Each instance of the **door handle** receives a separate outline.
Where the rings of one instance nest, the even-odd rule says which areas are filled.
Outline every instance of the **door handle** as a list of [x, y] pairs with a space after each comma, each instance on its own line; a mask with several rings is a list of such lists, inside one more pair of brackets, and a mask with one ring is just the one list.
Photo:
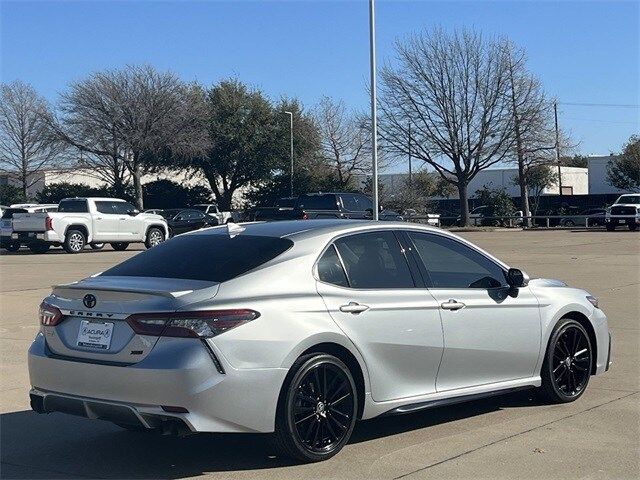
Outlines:
[[358, 314], [363, 312], [369, 309], [369, 306], [365, 305], [362, 305], [355, 302], [350, 302], [349, 304], [340, 306], [340, 311], [346, 313]]
[[447, 310], [458, 310], [463, 308], [467, 305], [454, 299], [451, 299], [447, 302], [441, 303], [441, 308]]

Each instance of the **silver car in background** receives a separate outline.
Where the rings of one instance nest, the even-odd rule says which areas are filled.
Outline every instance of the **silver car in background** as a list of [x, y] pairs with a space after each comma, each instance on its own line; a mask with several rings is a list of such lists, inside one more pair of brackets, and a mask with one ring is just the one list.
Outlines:
[[436, 228], [402, 223], [338, 220], [316, 220], [226, 225], [181, 235], [90, 278], [55, 287], [39, 308], [41, 327], [28, 353], [32, 409], [43, 414], [56, 411], [111, 421], [127, 429], [155, 429], [171, 432], [273, 432], [276, 444], [286, 455], [305, 461], [321, 461], [337, 453], [348, 441], [356, 421], [386, 414], [401, 414], [535, 386], [551, 402], [570, 402], [582, 396], [591, 375], [603, 373], [609, 367], [610, 337], [606, 318], [592, 295], [554, 280], [531, 279], [461, 238]]

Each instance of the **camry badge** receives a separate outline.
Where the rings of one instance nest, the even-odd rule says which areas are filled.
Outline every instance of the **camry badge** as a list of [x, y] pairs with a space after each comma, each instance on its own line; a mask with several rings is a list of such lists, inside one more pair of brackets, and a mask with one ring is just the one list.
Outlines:
[[86, 294], [83, 298], [83, 304], [88, 308], [92, 308], [96, 306], [97, 301], [96, 297], [92, 294]]

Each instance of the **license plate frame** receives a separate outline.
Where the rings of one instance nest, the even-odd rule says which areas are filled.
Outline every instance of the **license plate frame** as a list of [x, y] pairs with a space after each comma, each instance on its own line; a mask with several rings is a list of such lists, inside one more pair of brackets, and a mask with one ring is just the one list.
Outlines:
[[110, 347], [113, 334], [114, 323], [108, 322], [101, 322], [90, 320], [82, 320], [78, 332], [76, 343], [77, 347], [88, 348], [94, 350], [108, 351]]

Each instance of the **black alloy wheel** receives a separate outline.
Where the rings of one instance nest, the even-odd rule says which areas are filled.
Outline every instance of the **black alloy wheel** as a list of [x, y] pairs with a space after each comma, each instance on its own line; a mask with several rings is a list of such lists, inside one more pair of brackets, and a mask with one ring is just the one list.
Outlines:
[[324, 460], [336, 454], [349, 440], [357, 418], [357, 392], [353, 378], [347, 366], [337, 358], [326, 354], [317, 354], [302, 357], [295, 362], [291, 370], [292, 376], [285, 386], [279, 407], [276, 429], [276, 444], [286, 455], [307, 462]]
[[580, 397], [584, 392], [590, 379], [592, 367], [592, 348], [589, 336], [583, 326], [574, 320], [563, 318], [555, 328], [550, 340], [542, 370], [542, 388], [548, 399], [555, 403], [564, 403], [573, 401]]

